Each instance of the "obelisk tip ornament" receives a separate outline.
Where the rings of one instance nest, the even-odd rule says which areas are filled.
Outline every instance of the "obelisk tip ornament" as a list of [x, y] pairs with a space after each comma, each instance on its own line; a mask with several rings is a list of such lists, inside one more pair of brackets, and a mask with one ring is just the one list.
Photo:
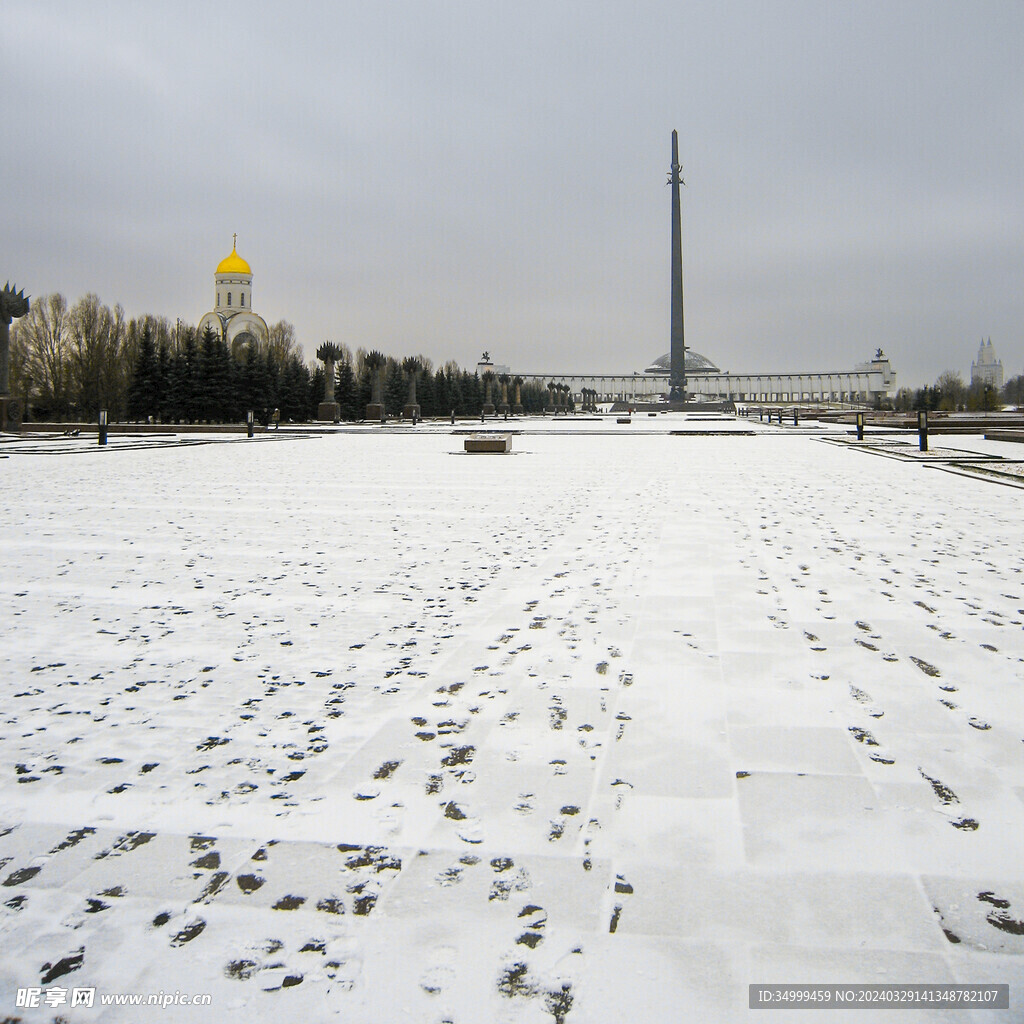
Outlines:
[[681, 215], [679, 187], [682, 183], [678, 152], [678, 132], [672, 131], [672, 162], [668, 182], [672, 190], [672, 245], [671, 268], [671, 312], [669, 402], [684, 402], [686, 398], [685, 349], [683, 314], [682, 258], [681, 245]]

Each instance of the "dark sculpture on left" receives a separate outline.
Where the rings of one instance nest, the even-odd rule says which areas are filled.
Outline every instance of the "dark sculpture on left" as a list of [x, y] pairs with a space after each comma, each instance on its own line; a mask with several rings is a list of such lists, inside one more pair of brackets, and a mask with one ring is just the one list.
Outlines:
[[12, 320], [27, 315], [29, 308], [29, 298], [25, 296], [21, 290], [17, 291], [8, 282], [0, 293], [0, 431], [20, 430], [22, 410], [20, 401], [10, 396], [9, 370], [10, 362], [10, 345], [9, 330]]

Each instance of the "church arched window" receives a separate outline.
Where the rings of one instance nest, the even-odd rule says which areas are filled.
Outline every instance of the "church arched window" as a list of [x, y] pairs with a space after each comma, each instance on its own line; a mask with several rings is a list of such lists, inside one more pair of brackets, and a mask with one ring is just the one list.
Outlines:
[[227, 293], [227, 305], [230, 307], [232, 303], [232, 295], [229, 291], [229, 293]]
[[241, 306], [245, 308], [245, 295], [244, 290], [241, 294]]
[[220, 302], [220, 294], [221, 293], [217, 292], [217, 306], [219, 307], [221, 303]]

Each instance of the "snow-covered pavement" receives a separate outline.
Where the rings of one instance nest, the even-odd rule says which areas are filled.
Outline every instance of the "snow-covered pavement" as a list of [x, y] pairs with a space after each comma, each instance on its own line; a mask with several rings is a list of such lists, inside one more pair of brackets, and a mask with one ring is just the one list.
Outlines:
[[[448, 425], [208, 438], [163, 437], [25, 439], [0, 443], [4, 584], [0, 601], [0, 1019], [91, 1021], [567, 1022], [795, 1021], [1004, 1022], [1024, 1018], [1024, 492], [977, 468], [950, 474], [941, 453], [914, 457], [916, 435], [851, 444], [847, 429], [672, 416], [517, 422], [510, 455], [467, 455]], [[748, 985], [767, 983], [1009, 983], [1011, 1009], [748, 1010]], [[210, 1006], [101, 1006], [101, 995], [209, 993]], [[934, 437], [933, 448], [1020, 460], [1021, 445]], [[68, 1005], [76, 987], [95, 988], [94, 1006]], [[18, 990], [40, 989], [40, 1007], [16, 1007]]]

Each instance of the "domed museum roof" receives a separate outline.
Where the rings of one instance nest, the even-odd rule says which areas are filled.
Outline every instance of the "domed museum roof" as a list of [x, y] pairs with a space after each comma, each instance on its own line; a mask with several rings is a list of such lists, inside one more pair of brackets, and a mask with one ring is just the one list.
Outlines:
[[[720, 369], [710, 359], [690, 348], [685, 348], [684, 373], [689, 374], [706, 374], [721, 373]], [[645, 368], [644, 373], [651, 374], [668, 374], [670, 370], [670, 353], [666, 353]]]

